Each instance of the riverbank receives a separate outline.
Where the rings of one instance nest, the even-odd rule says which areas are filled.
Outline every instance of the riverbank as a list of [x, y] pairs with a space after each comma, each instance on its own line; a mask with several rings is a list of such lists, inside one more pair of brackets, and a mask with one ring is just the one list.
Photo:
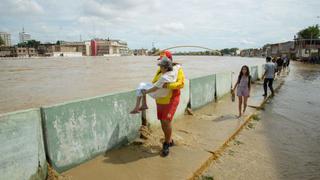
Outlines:
[[[160, 157], [162, 131], [158, 128], [152, 129], [147, 140], [137, 140], [128, 146], [108, 152], [63, 173], [62, 176], [68, 179], [126, 179], [180, 179], [195, 178], [203, 172], [216, 157], [225, 147], [227, 142], [231, 140], [238, 132], [250, 119], [257, 109], [253, 108], [249, 108], [244, 116], [238, 119], [237, 117], [237, 101], [232, 103], [229, 93], [217, 102], [211, 103], [200, 109], [194, 112], [194, 116], [185, 115], [174, 122], [174, 132], [173, 137], [177, 145], [172, 147], [170, 154], [167, 158]], [[260, 106], [264, 101], [261, 82], [257, 82], [253, 87], [249, 105]], [[279, 87], [284, 80], [281, 78], [275, 82], [275, 87]]]
[[261, 111], [260, 116], [248, 126], [231, 144], [219, 159], [212, 164], [204, 174], [202, 174], [203, 178], [212, 178], [216, 180], [231, 179], [239, 180], [270, 179], [298, 179], [320, 179], [320, 125], [319, 116], [320, 98], [318, 94], [320, 83], [320, 66], [298, 63], [291, 67], [291, 71], [284, 84], [275, 98], [266, 104], [265, 111]]

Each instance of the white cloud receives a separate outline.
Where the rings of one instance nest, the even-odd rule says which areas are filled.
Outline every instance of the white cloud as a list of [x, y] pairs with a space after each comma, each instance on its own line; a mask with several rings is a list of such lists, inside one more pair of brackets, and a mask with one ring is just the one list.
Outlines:
[[152, 27], [151, 32], [161, 35], [166, 35], [174, 33], [174, 34], [178, 33], [182, 33], [185, 29], [185, 28], [184, 24], [183, 24], [179, 22], [173, 22], [169, 23], [165, 23], [158, 25], [156, 25], [153, 29]]
[[2, 1], [0, 4], [0, 10], [1, 8], [0, 15], [3, 16], [8, 16], [6, 17], [15, 16], [23, 17], [25, 16], [38, 15], [44, 13], [44, 9], [34, 0], [2, 0]]
[[307, 26], [320, 22], [317, 18], [320, 5], [320, 0], [310, 0], [306, 1], [296, 0], [270, 0], [266, 1], [246, 0], [226, 0], [222, 1], [202, 0], [186, 0], [182, 1], [160, 0], [58, 0], [1, 0], [0, 7], [0, 30], [14, 32], [12, 39], [17, 39], [17, 32], [24, 26], [26, 30], [32, 37], [42, 41], [55, 41], [59, 39], [78, 40], [80, 35], [85, 39], [96, 37], [106, 38], [107, 37], [126, 40], [131, 48], [151, 47], [151, 42], [156, 42], [156, 46], [163, 48], [170, 46], [185, 44], [190, 44], [206, 46], [212, 48], [220, 48], [237, 46], [241, 48], [261, 46], [265, 43], [269, 43], [292, 39], [294, 34], [299, 30]]

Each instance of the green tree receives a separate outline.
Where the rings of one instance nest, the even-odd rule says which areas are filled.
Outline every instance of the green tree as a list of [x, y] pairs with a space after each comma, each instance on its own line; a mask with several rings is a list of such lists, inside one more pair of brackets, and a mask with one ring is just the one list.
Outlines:
[[160, 49], [153, 47], [150, 52], [152, 54], [150, 55], [158, 54], [160, 51]]
[[222, 49], [219, 51], [223, 54], [230, 55], [235, 55], [237, 50], [239, 49], [237, 48], [224, 48], [226, 49]]
[[4, 41], [0, 36], [0, 47], [2, 44], [3, 46], [5, 42]]
[[18, 43], [17, 46], [20, 47], [27, 47], [27, 42], [20, 42], [22, 43]]
[[19, 43], [16, 45], [19, 47], [27, 47], [32, 48], [30, 47], [35, 48], [37, 49], [39, 47], [40, 43], [40, 41], [32, 40], [28, 40], [30, 41]]
[[40, 43], [40, 41], [33, 40], [29, 40], [27, 43], [27, 47], [32, 47], [37, 49], [39, 47]]
[[320, 35], [320, 30], [318, 25], [313, 25], [315, 26], [309, 26], [309, 27], [302, 30], [298, 32], [298, 37], [305, 39], [319, 39]]

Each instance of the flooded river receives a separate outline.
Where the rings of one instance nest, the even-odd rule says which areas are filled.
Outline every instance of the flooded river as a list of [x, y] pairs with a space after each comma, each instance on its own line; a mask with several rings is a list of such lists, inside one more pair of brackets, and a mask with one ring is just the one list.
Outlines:
[[[135, 88], [139, 82], [151, 80], [157, 68], [156, 61], [157, 57], [90, 57], [68, 58], [44, 58], [17, 60], [0, 60], [0, 113], [1, 113], [59, 103], [72, 100], [96, 96], [115, 92], [131, 90]], [[241, 66], [245, 64], [250, 65], [263, 64], [265, 59], [259, 58], [225, 57], [203, 56], [177, 56], [174, 61], [182, 63], [187, 78], [189, 78], [226, 71], [238, 71]]]
[[298, 63], [294, 63], [290, 73], [280, 91], [270, 103], [266, 105], [266, 109], [261, 114], [261, 120], [254, 123], [254, 128], [250, 130], [244, 130], [234, 143], [237, 144], [230, 147], [219, 161], [211, 166], [206, 174], [215, 178], [213, 179], [286, 179], [290, 180], [295, 179], [299, 180], [310, 179], [320, 179], [320, 97], [319, 93], [320, 83], [320, 66], [306, 65]]

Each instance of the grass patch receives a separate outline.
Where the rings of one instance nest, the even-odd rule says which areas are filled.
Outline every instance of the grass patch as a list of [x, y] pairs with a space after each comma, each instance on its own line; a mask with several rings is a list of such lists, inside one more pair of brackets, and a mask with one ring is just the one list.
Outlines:
[[250, 129], [254, 129], [254, 127], [253, 123], [248, 123], [247, 128]]
[[260, 117], [256, 114], [255, 113], [252, 117], [253, 120], [258, 121], [260, 120]]
[[244, 144], [244, 143], [238, 140], [234, 140], [234, 145], [239, 145]]
[[229, 155], [234, 156], [235, 152], [236, 151], [230, 150], [228, 152]]

